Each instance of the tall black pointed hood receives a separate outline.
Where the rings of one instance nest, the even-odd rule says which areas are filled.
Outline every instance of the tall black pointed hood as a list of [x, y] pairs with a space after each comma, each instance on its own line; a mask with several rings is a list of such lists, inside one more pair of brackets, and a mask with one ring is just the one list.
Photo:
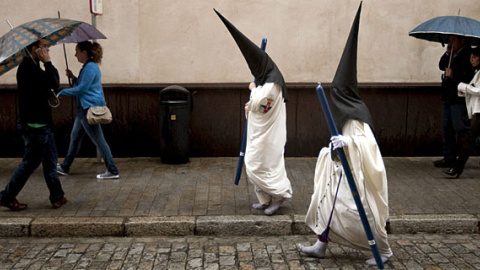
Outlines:
[[271, 82], [279, 84], [282, 88], [282, 95], [286, 103], [288, 100], [288, 95], [286, 85], [283, 77], [280, 71], [276, 65], [266, 52], [263, 51], [242, 33], [216, 10], [214, 10], [225, 25], [237, 44], [243, 55], [252, 73], [256, 80], [258, 85], [262, 85], [265, 83]]
[[364, 102], [363, 102], [358, 93], [357, 70], [357, 52], [358, 36], [359, 22], [362, 4], [360, 3], [355, 19], [352, 25], [350, 33], [334, 78], [332, 84], [331, 98], [332, 102], [331, 110], [338, 130], [341, 132], [342, 129], [347, 120], [352, 119], [361, 121], [366, 123], [373, 129], [373, 125], [370, 113]]

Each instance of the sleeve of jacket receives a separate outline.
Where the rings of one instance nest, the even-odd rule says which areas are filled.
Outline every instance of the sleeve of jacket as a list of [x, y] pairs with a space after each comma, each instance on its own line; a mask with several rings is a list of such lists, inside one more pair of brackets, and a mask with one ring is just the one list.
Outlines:
[[52, 62], [48, 62], [44, 63], [46, 77], [50, 88], [55, 90], [55, 91], [59, 89], [60, 85], [60, 80], [58, 70], [53, 66]]
[[441, 57], [439, 63], [439, 68], [441, 71], [445, 71], [445, 70], [448, 66], [450, 59], [450, 55], [448, 53], [444, 53]]
[[60, 97], [61, 96], [75, 96], [89, 89], [96, 75], [94, 70], [93, 69], [86, 66], [82, 72], [82, 74], [81, 79], [77, 81], [78, 85], [74, 87], [65, 89], [59, 92]]

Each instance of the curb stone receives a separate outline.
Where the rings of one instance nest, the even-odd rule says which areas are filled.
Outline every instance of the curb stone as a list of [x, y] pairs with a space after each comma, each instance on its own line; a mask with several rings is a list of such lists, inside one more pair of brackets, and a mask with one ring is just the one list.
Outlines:
[[[0, 218], [0, 237], [84, 237], [127, 236], [131, 237], [150, 236], [178, 236], [199, 235], [214, 236], [228, 235], [251, 236], [305, 235], [313, 233], [304, 221], [306, 216], [302, 215], [289, 216], [285, 215], [272, 216], [254, 215], [231, 215], [229, 216], [195, 216], [153, 217], [133, 217], [129, 218], [119, 217], [39, 217], [35, 218], [21, 217], [14, 217]], [[411, 234], [420, 233], [443, 234], [464, 234], [479, 233], [479, 218], [474, 215], [409, 215], [391, 216], [387, 223], [387, 233], [392, 234]]]
[[0, 237], [26, 237], [30, 235], [29, 230], [33, 219], [31, 218], [17, 218], [13, 217], [11, 218], [0, 218]]
[[421, 232], [435, 234], [456, 234], [479, 233], [479, 218], [473, 215], [464, 214], [462, 215], [418, 215], [396, 216], [390, 218], [388, 228], [389, 228], [388, 232], [392, 234], [411, 234]]

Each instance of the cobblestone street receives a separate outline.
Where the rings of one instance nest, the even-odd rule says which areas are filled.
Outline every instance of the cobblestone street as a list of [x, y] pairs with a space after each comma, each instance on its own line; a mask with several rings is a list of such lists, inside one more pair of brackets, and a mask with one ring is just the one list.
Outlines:
[[[376, 269], [367, 265], [363, 262], [372, 255], [368, 252], [359, 252], [353, 249], [329, 243], [326, 259], [316, 259], [303, 256], [296, 249], [296, 243], [310, 244], [317, 240], [312, 236], [256, 237], [207, 237], [194, 236], [190, 237], [153, 237], [129, 238], [0, 238], [0, 269], [202, 269]], [[395, 256], [385, 265], [385, 269], [480, 269], [480, 234], [456, 234], [446, 235], [424, 234], [414, 234], [412, 235], [390, 235], [389, 239]]]

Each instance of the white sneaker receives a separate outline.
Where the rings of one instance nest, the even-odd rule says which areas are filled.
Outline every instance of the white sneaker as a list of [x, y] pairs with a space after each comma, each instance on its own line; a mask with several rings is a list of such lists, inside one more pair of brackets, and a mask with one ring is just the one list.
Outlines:
[[65, 172], [60, 165], [60, 164], [57, 163], [57, 167], [56, 170], [57, 168], [57, 173], [60, 175], [64, 176], [68, 176], [68, 173]]
[[113, 174], [108, 171], [106, 171], [106, 172], [102, 174], [99, 174], [95, 177], [98, 179], [118, 179], [119, 177], [119, 175], [117, 174]]

